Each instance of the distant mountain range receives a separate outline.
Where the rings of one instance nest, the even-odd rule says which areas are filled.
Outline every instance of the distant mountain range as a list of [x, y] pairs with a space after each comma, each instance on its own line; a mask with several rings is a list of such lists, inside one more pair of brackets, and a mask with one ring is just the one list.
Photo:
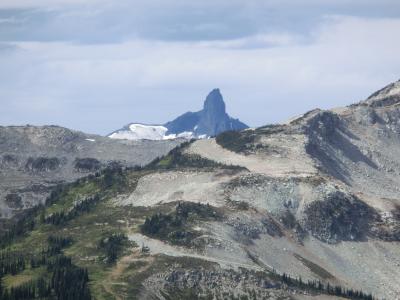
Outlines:
[[131, 123], [109, 135], [110, 138], [119, 139], [137, 140], [141, 139], [160, 140], [179, 138], [205, 138], [217, 135], [220, 133], [231, 130], [241, 130], [249, 127], [240, 121], [229, 116], [226, 112], [226, 106], [219, 89], [213, 89], [206, 98], [203, 109], [197, 112], [188, 112], [178, 117], [174, 120], [161, 125], [150, 125], [135, 123]]

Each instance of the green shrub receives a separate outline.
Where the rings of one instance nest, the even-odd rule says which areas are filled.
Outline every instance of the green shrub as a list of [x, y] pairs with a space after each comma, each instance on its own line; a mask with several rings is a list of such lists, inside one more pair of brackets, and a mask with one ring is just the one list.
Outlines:
[[256, 135], [251, 131], [244, 131], [240, 132], [236, 131], [227, 131], [220, 134], [216, 137], [216, 142], [222, 147], [237, 153], [244, 152], [252, 149], [256, 138]]

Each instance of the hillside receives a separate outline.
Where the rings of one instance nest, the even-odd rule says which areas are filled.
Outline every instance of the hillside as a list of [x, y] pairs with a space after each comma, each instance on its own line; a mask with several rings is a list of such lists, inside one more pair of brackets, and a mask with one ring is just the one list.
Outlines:
[[182, 141], [125, 141], [113, 140], [101, 136], [87, 134], [56, 126], [9, 126], [0, 128], [0, 219], [8, 218], [44, 201], [50, 192], [52, 187], [61, 183], [74, 181], [79, 178], [92, 174], [110, 165], [130, 166], [147, 164], [158, 156], [164, 155]]
[[[0, 266], [2, 266], [3, 299], [21, 299], [19, 295], [52, 299], [58, 295], [62, 299], [153, 299], [210, 299], [214, 296], [220, 299], [234, 299], [248, 297], [261, 299], [339, 299], [328, 294], [357, 294], [359, 299], [372, 299], [368, 295], [355, 291], [329, 288], [324, 281], [332, 276], [318, 266], [304, 260], [304, 264], [312, 268], [322, 279], [307, 282], [280, 272], [265, 264], [251, 252], [237, 253], [233, 243], [229, 249], [209, 231], [217, 229], [216, 233], [224, 227], [247, 232], [241, 237], [231, 237], [235, 241], [248, 245], [265, 234], [271, 237], [282, 237], [286, 234], [277, 221], [267, 218], [263, 221], [264, 232], [236, 225], [235, 218], [254, 212], [252, 208], [240, 203], [215, 203], [214, 194], [205, 202], [194, 198], [204, 187], [211, 193], [221, 184], [221, 180], [247, 173], [245, 168], [225, 165], [184, 153], [189, 145], [184, 145], [165, 157], [154, 162], [145, 168], [123, 171], [119, 168], [110, 168], [81, 180], [55, 189], [47, 200], [46, 205], [33, 211], [11, 231], [1, 238]], [[143, 185], [151, 177], [150, 183], [170, 187], [168, 199], [153, 204], [148, 198], [145, 203], [140, 203], [135, 197], [143, 198], [147, 193], [150, 198], [163, 190], [148, 190]], [[169, 194], [178, 187], [172, 181], [179, 182], [179, 188], [183, 189], [181, 197], [174, 192], [179, 201]], [[213, 185], [208, 181], [212, 179], [221, 178]], [[191, 195], [191, 201], [184, 201], [186, 195]], [[193, 188], [194, 183], [201, 189]], [[181, 181], [186, 177], [186, 185]]]
[[11, 294], [36, 288], [34, 293], [38, 299], [39, 288], [44, 282], [43, 297], [51, 298], [67, 289], [69, 283], [62, 275], [78, 274], [69, 291], [77, 299], [371, 299], [398, 299], [400, 267], [400, 160], [399, 155], [400, 81], [379, 91], [366, 100], [348, 107], [326, 111], [314, 110], [284, 124], [272, 125], [236, 132], [229, 131], [212, 138], [185, 143], [144, 167], [123, 169], [117, 166], [110, 166], [101, 172], [55, 189], [43, 206], [36, 209], [16, 227], [2, 238], [1, 263], [15, 267], [3, 268], [3, 287]]

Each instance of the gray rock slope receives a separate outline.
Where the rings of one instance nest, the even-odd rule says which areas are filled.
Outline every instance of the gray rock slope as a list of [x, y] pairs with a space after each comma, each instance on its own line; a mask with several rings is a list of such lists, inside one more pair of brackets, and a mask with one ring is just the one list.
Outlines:
[[141, 178], [134, 192], [128, 196], [117, 199], [115, 204], [154, 207], [176, 201], [187, 201], [205, 203], [226, 211], [223, 221], [202, 221], [193, 229], [201, 232], [188, 249], [175, 248], [158, 240], [134, 234], [130, 238], [139, 244], [146, 243], [154, 254], [161, 253], [177, 256], [192, 256], [219, 263], [223, 268], [272, 269], [308, 280], [319, 280], [372, 293], [380, 299], [400, 299], [400, 82], [396, 82], [375, 93], [365, 101], [347, 107], [323, 111], [316, 109], [286, 123], [221, 135], [215, 139], [197, 140], [185, 150], [186, 155], [196, 155], [227, 165], [243, 166], [248, 170], [230, 173], [223, 170], [206, 171], [196, 170], [159, 172]]
[[177, 140], [171, 141], [137, 141], [115, 140], [100, 136], [87, 134], [55, 126], [11, 126], [7, 127], [0, 127], [0, 217], [7, 218], [20, 211], [37, 204], [45, 199], [51, 187], [60, 182], [71, 181], [95, 172], [102, 168], [115, 163], [125, 166], [143, 165], [148, 163], [157, 157], [165, 154], [181, 142]]

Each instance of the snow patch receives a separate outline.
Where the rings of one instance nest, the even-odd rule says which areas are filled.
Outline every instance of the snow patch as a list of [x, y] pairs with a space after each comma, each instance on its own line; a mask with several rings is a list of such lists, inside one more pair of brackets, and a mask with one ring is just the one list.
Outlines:
[[194, 137], [194, 133], [193, 132], [185, 131], [186, 132], [179, 133], [177, 136], [177, 137], [182, 138], [190, 139]]
[[149, 125], [139, 124], [130, 124], [127, 129], [120, 130], [108, 136], [111, 138], [116, 139], [139, 140], [143, 139], [152, 140], [167, 140], [179, 138], [191, 139], [195, 137], [194, 133], [190, 131], [186, 131], [178, 134], [167, 134], [168, 130], [165, 126], [159, 125]]
[[138, 124], [132, 124], [125, 130], [121, 130], [114, 133], [109, 136], [110, 138], [119, 139], [138, 140], [142, 139], [155, 140], [159, 140], [170, 139], [175, 138], [175, 136], [165, 135], [168, 130], [165, 126], [157, 126]]

